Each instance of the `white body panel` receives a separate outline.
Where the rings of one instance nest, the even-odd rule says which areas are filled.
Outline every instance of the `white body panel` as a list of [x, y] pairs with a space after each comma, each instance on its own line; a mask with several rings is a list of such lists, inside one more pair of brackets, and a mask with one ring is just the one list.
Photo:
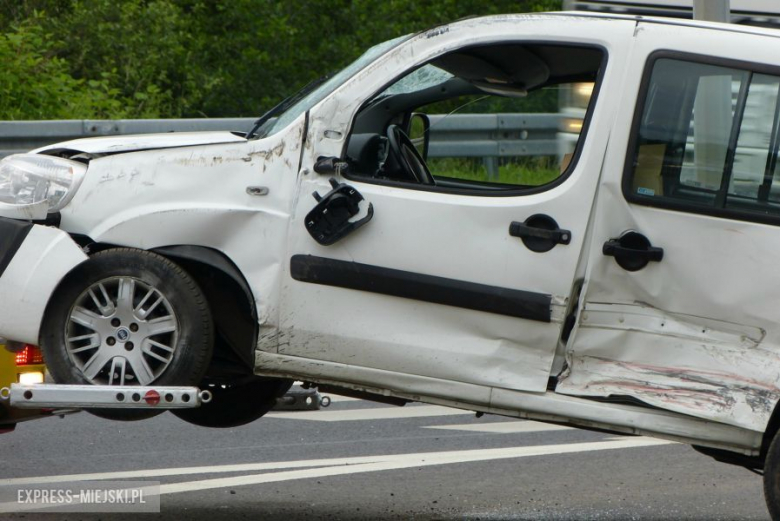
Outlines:
[[[294, 193], [304, 121], [302, 116], [286, 129], [266, 139], [251, 141], [241, 139], [236, 144], [199, 146], [109, 156], [92, 162], [89, 173], [71, 204], [62, 211], [62, 228], [91, 238], [95, 241], [144, 249], [183, 244], [209, 247], [222, 253], [237, 266], [254, 292], [262, 332], [260, 344], [265, 348], [275, 349], [277, 339], [272, 335], [277, 325], [280, 279], [291, 203]], [[257, 197], [247, 192], [250, 187], [267, 188], [267, 195]]]
[[45, 309], [51, 296], [64, 276], [76, 266], [87, 259], [86, 255], [71, 239], [67, 233], [50, 227], [35, 225], [30, 232], [0, 278], [0, 295], [14, 298], [0, 298], [0, 335], [9, 340], [33, 344], [38, 344], [38, 334]]
[[[780, 286], [780, 274], [776, 267], [780, 247], [775, 226], [627, 203], [621, 189], [626, 151], [640, 82], [647, 58], [664, 41], [664, 49], [704, 55], [715, 53], [722, 58], [775, 65], [780, 48], [780, 39], [748, 37], [723, 31], [716, 42], [705, 38], [693, 29], [640, 23], [631, 65], [626, 72], [625, 92], [605, 162], [580, 324], [569, 349], [570, 373], [557, 388], [562, 393], [584, 396], [629, 396], [658, 407], [763, 432], [780, 396], [780, 337], [777, 290]], [[612, 258], [602, 255], [602, 243], [628, 230], [636, 230], [647, 236], [653, 244], [664, 248], [664, 260], [633, 273], [621, 269]]]
[[[541, 392], [545, 391], [584, 239], [612, 116], [609, 102], [598, 107], [576, 168], [563, 184], [543, 193], [510, 197], [470, 196], [428, 192], [349, 181], [374, 207], [374, 219], [348, 239], [328, 247], [316, 244], [306, 232], [302, 219], [315, 203], [309, 194], [329, 192], [328, 177], [311, 174], [303, 178], [295, 216], [292, 222], [289, 255], [307, 254], [512, 289], [553, 295], [552, 323], [548, 323], [333, 287], [312, 285], [284, 278], [282, 330], [289, 335], [279, 353], [502, 388]], [[605, 91], [617, 88], [627, 51], [615, 43], [631, 36], [633, 23], [593, 20], [580, 25], [576, 39], [559, 27], [559, 18], [511, 16], [488, 23], [478, 20], [458, 24], [447, 31], [423, 33], [395, 49], [359, 74], [311, 112], [311, 123], [302, 165], [310, 170], [319, 156], [340, 155], [344, 140], [322, 138], [329, 130], [346, 136], [353, 116], [362, 103], [407, 70], [455, 48], [501, 41], [572, 42], [604, 48], [610, 56], [602, 84]], [[519, 239], [506, 233], [510, 224], [541, 213], [551, 216], [561, 227], [571, 231], [572, 243], [541, 254], [528, 250]]]
[[223, 143], [244, 142], [246, 140], [229, 132], [179, 132], [167, 134], [110, 136], [79, 139], [59, 143], [35, 149], [32, 153], [40, 153], [55, 150], [64, 149], [75, 150], [91, 154], [110, 154], [142, 150], [181, 147]]

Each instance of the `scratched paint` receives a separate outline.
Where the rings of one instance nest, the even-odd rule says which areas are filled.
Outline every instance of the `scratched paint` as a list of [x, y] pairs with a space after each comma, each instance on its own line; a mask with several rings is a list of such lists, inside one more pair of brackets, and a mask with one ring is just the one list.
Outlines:
[[557, 392], [577, 396], [628, 397], [656, 407], [759, 431], [764, 429], [780, 396], [780, 383], [776, 368], [780, 362], [780, 356], [774, 349], [766, 349], [763, 344], [766, 332], [761, 329], [685, 315], [665, 313], [645, 305], [621, 305], [587, 304], [582, 313], [574, 347], [567, 353], [568, 368], [559, 381]]
[[[652, 27], [636, 32], [637, 21], [590, 17], [508, 15], [460, 22], [417, 34], [354, 74], [328, 96], [274, 135], [250, 141], [230, 133], [171, 134], [78, 140], [47, 147], [37, 152], [80, 151], [92, 158], [87, 176], [70, 204], [61, 211], [61, 229], [105, 243], [144, 249], [187, 244], [219, 250], [235, 263], [252, 287], [259, 317], [256, 371], [369, 388], [384, 393], [519, 416], [533, 414], [542, 419], [578, 418], [580, 426], [615, 425], [623, 432], [648, 432], [752, 451], [779, 397], [780, 337], [776, 292], [780, 277], [773, 260], [780, 257], [780, 242], [773, 240], [772, 228], [747, 222], [729, 223], [714, 218], [628, 207], [619, 189], [639, 82], [647, 55], [662, 45], [709, 54], [713, 40], [697, 32]], [[564, 182], [547, 191], [518, 197], [478, 197], [398, 188], [350, 180], [376, 208], [375, 219], [344, 242], [322, 248], [305, 235], [302, 219], [314, 204], [311, 194], [330, 190], [327, 178], [313, 174], [313, 164], [319, 156], [342, 157], [356, 114], [367, 100], [413, 69], [457, 48], [516, 40], [586, 44], [607, 50], [609, 58], [601, 84], [609, 101], [596, 103], [578, 165]], [[552, 322], [542, 324], [377, 296], [359, 297], [341, 290], [304, 288], [288, 277], [290, 255], [306, 253], [457, 279], [553, 295]], [[602, 242], [629, 229], [640, 230], [666, 249], [664, 263], [630, 275], [601, 253]], [[571, 244], [539, 256], [506, 235], [508, 223], [535, 213], [551, 214], [573, 233]], [[778, 46], [752, 46], [748, 57], [740, 35], [718, 34], [724, 56], [774, 63]], [[573, 289], [584, 279], [581, 316], [568, 343], [558, 342]], [[19, 319], [25, 339], [32, 338], [44, 306]], [[626, 398], [664, 410], [610, 405], [589, 398]], [[55, 290], [50, 280], [33, 288], [43, 301]], [[560, 376], [555, 395], [547, 390], [550, 375]], [[263, 187], [266, 195], [253, 197], [246, 187]], [[84, 260], [74, 253], [61, 271]]]

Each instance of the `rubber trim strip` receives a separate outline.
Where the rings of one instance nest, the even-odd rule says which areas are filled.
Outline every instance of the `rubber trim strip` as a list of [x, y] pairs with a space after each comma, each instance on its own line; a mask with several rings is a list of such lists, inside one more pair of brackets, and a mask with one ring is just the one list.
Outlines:
[[376, 266], [309, 255], [294, 255], [290, 262], [291, 277], [297, 281], [369, 292], [520, 318], [551, 323], [551, 295], [521, 290], [504, 288]]

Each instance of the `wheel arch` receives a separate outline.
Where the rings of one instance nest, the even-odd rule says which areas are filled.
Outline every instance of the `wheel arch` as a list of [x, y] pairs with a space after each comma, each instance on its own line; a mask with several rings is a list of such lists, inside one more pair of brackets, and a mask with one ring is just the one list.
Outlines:
[[[194, 278], [206, 295], [208, 302], [219, 302], [219, 306], [211, 305], [212, 313], [218, 333], [215, 345], [214, 368], [217, 373], [234, 370], [253, 373], [254, 367], [254, 353], [258, 331], [258, 317], [254, 294], [242, 273], [229, 257], [220, 251], [208, 247], [189, 245], [171, 245], [150, 250], [175, 262], [181, 266]], [[233, 366], [238, 362], [245, 371]]]
[[[254, 355], [258, 332], [258, 316], [254, 295], [246, 279], [232, 260], [225, 254], [215, 249], [203, 246], [191, 245], [170, 245], [152, 248], [148, 250], [174, 262], [184, 269], [199, 285], [209, 303], [219, 302], [218, 306], [210, 305], [216, 332], [212, 366], [209, 372], [211, 376], [220, 376], [233, 374], [254, 374]], [[110, 249], [128, 247], [123, 245], [95, 242], [85, 235], [72, 235], [73, 240], [91, 254]], [[72, 273], [65, 275], [51, 295], [47, 308], [60, 286]]]

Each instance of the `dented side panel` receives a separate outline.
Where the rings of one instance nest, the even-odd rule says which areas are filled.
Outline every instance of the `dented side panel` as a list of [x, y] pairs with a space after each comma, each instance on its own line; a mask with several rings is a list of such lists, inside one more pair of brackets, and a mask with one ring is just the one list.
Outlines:
[[[566, 181], [545, 192], [508, 197], [486, 197], [418, 190], [344, 179], [374, 205], [374, 219], [345, 239], [330, 246], [320, 246], [306, 233], [303, 218], [317, 203], [310, 194], [330, 191], [327, 176], [302, 175], [299, 198], [291, 224], [288, 255], [310, 255], [343, 263], [355, 263], [487, 286], [542, 294], [552, 296], [551, 322], [535, 321], [384, 294], [284, 279], [282, 325], [281, 354], [473, 384], [539, 392], [545, 391], [582, 248], [614, 107], [606, 96], [598, 99], [579, 161]], [[312, 108], [303, 161], [304, 173], [321, 156], [341, 156], [354, 118], [361, 105], [408, 72], [438, 56], [469, 45], [515, 41], [567, 43], [603, 48], [608, 57], [601, 92], [618, 91], [625, 49], [616, 44], [631, 36], [634, 25], [631, 21], [588, 20], [562, 27], [560, 16], [507, 16], [465, 21], [424, 32], [403, 43], [350, 79], [329, 98]], [[571, 243], [540, 254], [530, 250], [507, 231], [511, 221], [523, 221], [535, 213], [549, 214], [573, 234]]]
[[[626, 203], [621, 186], [632, 120], [637, 102], [635, 94], [623, 97], [604, 168], [588, 267], [583, 310], [567, 351], [568, 368], [557, 387], [557, 392], [577, 396], [628, 398], [667, 410], [756, 431], [763, 431], [780, 397], [780, 307], [778, 303], [780, 244], [780, 230], [774, 226], [702, 215], [691, 211], [674, 211]], [[721, 31], [716, 46], [694, 29], [640, 24], [634, 48], [635, 56], [626, 74], [625, 92], [636, 93], [647, 58], [663, 41], [665, 49], [717, 56], [746, 62], [775, 63], [780, 44], [776, 38], [767, 37], [757, 46], [755, 37]], [[640, 232], [655, 246], [665, 249], [663, 259], [633, 273], [621, 269], [613, 258], [602, 255], [602, 243], [629, 230]]]
[[588, 303], [583, 311], [575, 348], [570, 353], [569, 375], [558, 389], [561, 393], [585, 396], [628, 396], [656, 407], [761, 431], [767, 423], [780, 396], [779, 383], [774, 375], [780, 365], [780, 354], [775, 350], [761, 347], [766, 333], [761, 329], [691, 316], [667, 313], [640, 305], [609, 305]]
[[71, 204], [62, 211], [62, 228], [74, 233], [83, 234], [98, 242], [147, 249], [183, 244], [208, 247], [220, 251], [236, 264], [254, 293], [260, 324], [259, 349], [276, 350], [277, 342], [279, 288], [292, 200], [294, 196], [306, 116], [302, 116], [287, 128], [265, 139], [227, 144], [218, 144], [113, 155], [91, 161], [89, 172]]

